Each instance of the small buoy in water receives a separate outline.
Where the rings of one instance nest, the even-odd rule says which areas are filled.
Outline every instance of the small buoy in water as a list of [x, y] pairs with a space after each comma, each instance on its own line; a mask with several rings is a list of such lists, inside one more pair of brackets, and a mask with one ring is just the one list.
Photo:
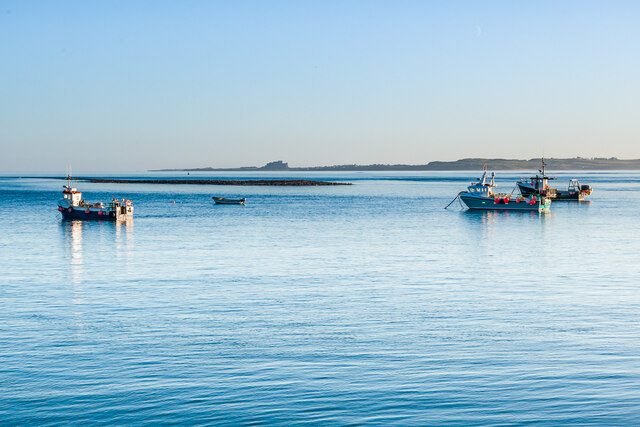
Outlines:
[[171, 202], [174, 204], [175, 204], [175, 201]]
[[62, 207], [58, 207], [58, 211], [61, 211], [59, 212], [63, 211], [63, 208]]

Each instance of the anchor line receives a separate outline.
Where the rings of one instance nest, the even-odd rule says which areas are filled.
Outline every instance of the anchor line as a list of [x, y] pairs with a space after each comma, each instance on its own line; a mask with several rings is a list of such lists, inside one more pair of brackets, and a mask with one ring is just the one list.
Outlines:
[[461, 193], [462, 195], [463, 191], [462, 191], [460, 192], [456, 195], [456, 197], [443, 209], [446, 209], [458, 199]]

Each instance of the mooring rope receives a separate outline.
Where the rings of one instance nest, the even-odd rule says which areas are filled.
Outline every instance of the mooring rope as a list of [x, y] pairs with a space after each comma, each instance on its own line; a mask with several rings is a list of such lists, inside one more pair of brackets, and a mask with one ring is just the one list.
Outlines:
[[444, 209], [446, 209], [452, 204], [459, 198], [460, 194], [461, 194], [465, 191], [460, 191], [462, 192], [459, 192], [456, 196]]

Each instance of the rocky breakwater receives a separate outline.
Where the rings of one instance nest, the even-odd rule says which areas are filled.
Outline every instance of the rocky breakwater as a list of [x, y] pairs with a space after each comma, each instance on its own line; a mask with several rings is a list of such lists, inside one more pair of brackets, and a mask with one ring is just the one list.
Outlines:
[[351, 183], [347, 183], [324, 181], [294, 179], [290, 180], [278, 179], [242, 180], [195, 179], [124, 179], [102, 178], [75, 178], [78, 180], [95, 183], [111, 183], [134, 184], [185, 184], [198, 185], [257, 186], [321, 186], [344, 185], [351, 185]]

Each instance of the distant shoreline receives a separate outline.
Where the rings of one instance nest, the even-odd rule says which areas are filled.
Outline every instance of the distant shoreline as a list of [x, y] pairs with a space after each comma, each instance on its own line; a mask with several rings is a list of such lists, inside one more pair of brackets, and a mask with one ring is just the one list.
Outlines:
[[[486, 163], [488, 170], [539, 170], [541, 163], [541, 158], [535, 158], [526, 160], [510, 159], [467, 158], [454, 161], [433, 161], [423, 165], [387, 164], [355, 165], [357, 164], [308, 167], [290, 167], [287, 163], [280, 161], [271, 162], [261, 167], [217, 168], [210, 167], [200, 168], [170, 169], [154, 169], [148, 171], [153, 172], [248, 172], [256, 171], [277, 172], [301, 172], [324, 171], [336, 172], [349, 171], [472, 171], [482, 169]], [[594, 158], [577, 158], [545, 158], [546, 168], [551, 171], [576, 170], [640, 170], [640, 159]]]
[[142, 184], [167, 184], [190, 185], [214, 185], [237, 186], [324, 186], [351, 185], [351, 183], [331, 182], [327, 181], [305, 180], [300, 179], [290, 180], [277, 179], [271, 180], [217, 180], [199, 179], [125, 179], [103, 178], [74, 178], [75, 181], [82, 181], [94, 183]]

